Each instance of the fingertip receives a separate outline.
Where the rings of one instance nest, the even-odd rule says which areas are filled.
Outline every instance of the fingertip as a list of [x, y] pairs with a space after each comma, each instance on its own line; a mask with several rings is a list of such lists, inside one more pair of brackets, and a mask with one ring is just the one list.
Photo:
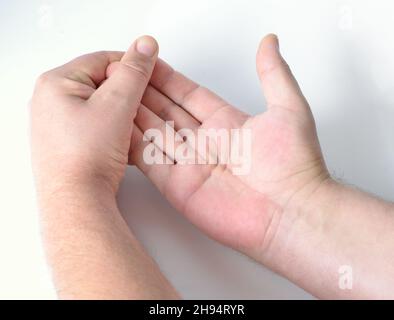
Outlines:
[[266, 56], [278, 55], [279, 53], [279, 42], [278, 38], [276, 34], [267, 34], [260, 42], [259, 47], [257, 53], [257, 59], [262, 58]]
[[157, 41], [151, 36], [144, 35], [136, 39], [125, 53], [120, 61], [123, 64], [136, 67], [146, 74], [146, 76], [150, 76], [151, 70], [154, 66], [158, 57], [158, 51], [159, 49]]
[[266, 46], [270, 46], [276, 49], [279, 49], [279, 39], [277, 35], [273, 33], [269, 33], [271, 34], [267, 34], [261, 41], [261, 43], [260, 45]]
[[256, 65], [259, 75], [275, 67], [279, 63], [284, 62], [279, 51], [279, 42], [278, 38], [276, 34], [268, 34], [260, 42], [256, 57]]
[[137, 39], [135, 43], [135, 47], [138, 52], [146, 56], [150, 57], [154, 57], [158, 52], [159, 47], [157, 42], [156, 39], [149, 35], [144, 35]]

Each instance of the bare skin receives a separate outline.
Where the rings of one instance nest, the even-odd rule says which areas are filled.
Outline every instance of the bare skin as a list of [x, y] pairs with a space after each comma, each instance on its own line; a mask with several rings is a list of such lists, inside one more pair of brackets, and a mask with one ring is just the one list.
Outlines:
[[[33, 158], [37, 164], [38, 186], [57, 183], [47, 191], [42, 186], [44, 216], [54, 224], [47, 229], [47, 234], [62, 233], [65, 239], [60, 244], [69, 248], [70, 256], [75, 248], [67, 230], [52, 217], [56, 208], [63, 208], [62, 198], [53, 192], [59, 188], [71, 199], [75, 199], [75, 189], [81, 189], [93, 203], [101, 195], [100, 199], [113, 198], [126, 164], [128, 150], [130, 162], [137, 165], [153, 182], [173, 206], [213, 239], [242, 252], [288, 278], [316, 296], [322, 298], [386, 298], [394, 296], [394, 232], [394, 208], [392, 204], [335, 182], [329, 175], [323, 160], [311, 111], [297, 83], [279, 52], [277, 38], [270, 34], [262, 41], [257, 56], [257, 68], [268, 107], [266, 112], [253, 117], [241, 112], [208, 90], [192, 82], [160, 60], [156, 64], [142, 100], [142, 93], [131, 101], [116, 97], [128, 95], [119, 89], [134, 90], [135, 83], [119, 81], [119, 75], [124, 66], [118, 62], [122, 54], [114, 53], [113, 59], [107, 59], [105, 68], [100, 67], [99, 81], [95, 80], [93, 74], [79, 73], [76, 82], [92, 78], [97, 87], [106, 77], [105, 83], [98, 88], [77, 85], [79, 94], [86, 89], [82, 99], [92, 105], [129, 105], [128, 113], [100, 113], [71, 129], [63, 112], [51, 116], [58, 116], [58, 124], [55, 129], [48, 126], [48, 119], [40, 118], [36, 121], [46, 137], [50, 132], [56, 142], [78, 133], [61, 155], [47, 142], [33, 148]], [[179, 165], [174, 158], [166, 165], [147, 165], [141, 157], [147, 142], [142, 141], [142, 132], [150, 128], [165, 128], [165, 120], [175, 120], [175, 130], [183, 128], [249, 128], [252, 132], [252, 165], [250, 175], [236, 176], [224, 165]], [[338, 285], [340, 267], [351, 266], [353, 274], [353, 288], [344, 290]], [[41, 108], [50, 93], [45, 86], [35, 94], [37, 109]], [[72, 267], [81, 266], [86, 274], [92, 265], [83, 266], [82, 257], [74, 257]], [[173, 293], [166, 281], [160, 276], [160, 292]], [[114, 90], [108, 99], [97, 98], [105, 89]], [[135, 252], [125, 250], [117, 257], [136, 257]], [[49, 238], [50, 253], [58, 248], [59, 243]], [[92, 138], [81, 141], [80, 136], [86, 136], [85, 129], [92, 132]], [[59, 269], [59, 256], [51, 261], [55, 271]], [[136, 281], [134, 277], [119, 274], [119, 280], [124, 276], [124, 281]], [[91, 210], [91, 221], [103, 216]], [[63, 154], [75, 155], [74, 161], [64, 159]], [[146, 255], [142, 255], [143, 264], [152, 265]], [[59, 276], [59, 283], [69, 276], [69, 271]], [[91, 281], [95, 286], [103, 288], [108, 284]], [[59, 173], [59, 163], [70, 170]], [[76, 215], [85, 219], [86, 215], [76, 208]], [[59, 125], [67, 125], [67, 130], [58, 132]], [[154, 264], [149, 270], [155, 274], [159, 274]], [[48, 163], [58, 164], [52, 170], [48, 169]], [[140, 85], [145, 89], [148, 77]], [[33, 133], [42, 131], [33, 125]], [[166, 152], [164, 144], [156, 147]], [[127, 130], [122, 130], [118, 123], [124, 124]], [[106, 191], [97, 186], [110, 186]], [[105, 223], [108, 230], [115, 227]], [[40, 98], [40, 92], [45, 93], [45, 98]], [[74, 97], [66, 103], [75, 103]], [[103, 251], [96, 256], [103, 258]], [[128, 233], [123, 227], [125, 239]]]
[[[133, 129], [133, 120], [157, 58], [158, 45], [151, 37], [143, 37], [133, 44], [124, 56], [121, 52], [100, 52], [80, 57], [63, 66], [43, 74], [38, 81], [31, 104], [32, 122], [32, 157], [42, 218], [42, 226], [48, 260], [53, 272], [54, 283], [60, 298], [71, 299], [167, 299], [179, 297], [175, 291], [129, 230], [118, 210], [116, 202], [116, 192], [127, 165], [130, 140]], [[105, 79], [106, 68], [113, 61], [119, 61], [122, 57], [121, 64], [110, 80], [99, 86]]]

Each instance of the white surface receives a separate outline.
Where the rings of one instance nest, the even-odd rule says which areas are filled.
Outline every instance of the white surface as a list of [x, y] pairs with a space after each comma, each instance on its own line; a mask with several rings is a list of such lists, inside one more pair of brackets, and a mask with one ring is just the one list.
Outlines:
[[[319, 135], [327, 163], [336, 176], [388, 199], [394, 200], [394, 125], [394, 78], [393, 1], [385, 1], [202, 1], [10, 1], [0, 0], [0, 140], [1, 144], [0, 175], [0, 298], [54, 298], [53, 292], [41, 249], [30, 169], [27, 129], [27, 105], [36, 75], [83, 53], [104, 49], [124, 50], [136, 36], [149, 33], [157, 37], [161, 46], [161, 56], [187, 75], [209, 87], [237, 106], [253, 114], [265, 109], [254, 66], [256, 48], [262, 35], [275, 31], [280, 37], [282, 50], [310, 102], [317, 121]], [[308, 294], [246, 258], [209, 240], [176, 213], [141, 174], [132, 168], [127, 174], [119, 195], [120, 206], [131, 226], [165, 273], [185, 298], [311, 298]]]

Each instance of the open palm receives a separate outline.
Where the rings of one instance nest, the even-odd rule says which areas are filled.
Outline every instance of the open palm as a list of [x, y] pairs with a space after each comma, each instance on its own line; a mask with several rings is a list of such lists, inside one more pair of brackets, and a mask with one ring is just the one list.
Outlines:
[[[289, 69], [279, 52], [277, 38], [270, 34], [262, 41], [257, 56], [257, 68], [268, 107], [268, 111], [252, 117], [236, 109], [205, 88], [198, 85], [174, 70], [162, 61], [158, 62], [135, 119], [136, 127], [133, 134], [130, 156], [130, 161], [138, 166], [157, 187], [174, 207], [182, 213], [194, 224], [216, 240], [253, 256], [259, 255], [266, 250], [275, 237], [283, 217], [294, 202], [307, 197], [328, 175], [322, 157], [316, 133], [314, 121], [308, 105]], [[143, 160], [143, 150], [149, 142], [142, 139], [143, 134], [147, 129], [154, 128], [164, 130], [169, 120], [174, 121], [176, 131], [182, 128], [189, 128], [195, 130], [199, 128], [246, 128], [251, 129], [252, 137], [251, 169], [248, 175], [235, 175], [225, 165], [187, 165], [176, 163], [176, 159], [170, 159], [171, 163], [148, 165]], [[157, 148], [166, 153], [165, 146], [157, 144]]]

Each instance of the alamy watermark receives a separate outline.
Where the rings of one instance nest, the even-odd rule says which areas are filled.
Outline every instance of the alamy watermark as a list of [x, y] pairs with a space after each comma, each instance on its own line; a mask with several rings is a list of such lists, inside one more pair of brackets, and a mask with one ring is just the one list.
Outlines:
[[152, 128], [144, 132], [143, 140], [150, 142], [145, 147], [143, 153], [143, 159], [147, 165], [176, 163], [178, 165], [211, 165], [215, 164], [220, 165], [224, 165], [231, 170], [234, 175], [246, 175], [250, 173], [251, 167], [252, 137], [251, 130], [243, 128], [231, 129], [220, 128], [218, 129], [209, 128], [211, 129], [200, 128], [195, 130], [189, 129], [182, 129], [174, 131], [174, 121], [167, 121], [164, 130]]

